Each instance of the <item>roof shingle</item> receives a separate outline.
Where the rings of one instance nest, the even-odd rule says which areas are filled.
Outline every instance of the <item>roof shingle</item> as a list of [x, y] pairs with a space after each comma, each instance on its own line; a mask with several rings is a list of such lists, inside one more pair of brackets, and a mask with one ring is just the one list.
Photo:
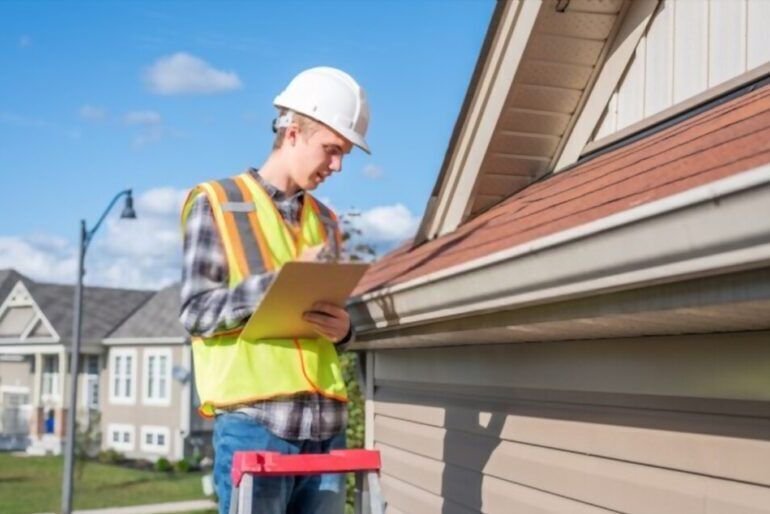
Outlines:
[[661, 199], [770, 162], [770, 86], [764, 86], [658, 132], [533, 184], [463, 225], [451, 233], [414, 248], [407, 244], [373, 264], [356, 289], [354, 296], [403, 282], [615, 214], [642, 204]]

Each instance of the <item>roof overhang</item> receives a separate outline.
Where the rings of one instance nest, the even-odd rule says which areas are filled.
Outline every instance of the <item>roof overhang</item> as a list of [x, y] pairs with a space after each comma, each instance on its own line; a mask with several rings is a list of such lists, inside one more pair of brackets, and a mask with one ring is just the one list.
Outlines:
[[[576, 161], [631, 57], [638, 41], [652, 18], [659, 0], [556, 1], [501, 0], [496, 9], [437, 180], [415, 240], [415, 245], [451, 232], [464, 222], [555, 169], [565, 167]], [[594, 116], [582, 115], [586, 107]]]
[[[770, 164], [759, 167], [561, 232], [355, 298], [349, 305], [358, 334], [357, 349], [422, 344], [450, 344], [450, 339], [434, 336], [443, 331], [437, 325], [473, 328], [485, 327], [484, 317], [496, 313], [516, 311], [605, 295], [749, 270], [760, 270], [770, 265]], [[770, 290], [764, 296], [751, 299], [756, 319], [770, 329]], [[651, 324], [625, 322], [626, 335], [642, 335], [650, 331]], [[576, 327], [567, 323], [559, 330], [551, 331], [549, 337], [573, 339]], [[668, 327], [675, 333], [683, 329], [674, 320]], [[517, 324], [522, 334], [526, 334], [526, 320]], [[720, 330], [718, 318], [708, 326], [713, 330]], [[723, 331], [734, 327], [726, 316]], [[754, 281], [755, 286], [768, 281], [767, 272], [761, 282]], [[510, 341], [514, 333], [509, 330], [505, 334]], [[668, 310], [675, 312], [677, 305], [669, 305]], [[474, 340], [481, 336], [476, 330]]]

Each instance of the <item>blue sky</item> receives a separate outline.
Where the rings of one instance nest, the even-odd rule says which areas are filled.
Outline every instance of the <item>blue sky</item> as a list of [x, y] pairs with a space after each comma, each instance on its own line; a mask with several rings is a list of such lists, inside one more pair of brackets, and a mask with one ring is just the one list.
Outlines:
[[316, 193], [342, 213], [352, 208], [362, 211], [362, 229], [383, 249], [412, 234], [436, 178], [494, 6], [494, 0], [361, 0], [357, 1], [121, 2], [16, 2], [7, 0], [0, 3], [0, 185], [3, 195], [0, 220], [0, 268], [12, 267], [37, 279], [61, 282], [73, 281], [78, 219], [93, 224], [114, 194], [128, 186], [135, 190], [139, 220], [119, 223], [113, 218], [99, 232], [88, 254], [88, 284], [155, 288], [178, 278], [179, 244], [176, 209], [186, 189], [203, 180], [232, 175], [249, 166], [258, 166], [268, 154], [272, 138], [273, 98], [299, 70], [318, 65], [336, 66], [352, 74], [365, 88], [373, 111], [368, 138], [373, 153], [370, 157], [357, 150], [345, 159], [344, 169]]

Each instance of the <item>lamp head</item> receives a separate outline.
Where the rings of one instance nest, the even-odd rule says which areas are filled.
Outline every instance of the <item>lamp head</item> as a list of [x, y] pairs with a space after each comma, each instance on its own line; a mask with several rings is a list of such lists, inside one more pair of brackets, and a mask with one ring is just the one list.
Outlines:
[[126, 196], [124, 208], [121, 214], [121, 219], [136, 219], [136, 213], [133, 206], [133, 202], [132, 191], [128, 190], [127, 196]]

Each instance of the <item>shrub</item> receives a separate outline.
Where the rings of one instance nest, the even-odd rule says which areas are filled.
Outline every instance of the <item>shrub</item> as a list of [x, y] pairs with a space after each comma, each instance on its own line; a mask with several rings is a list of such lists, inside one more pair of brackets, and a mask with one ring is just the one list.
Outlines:
[[97, 459], [100, 463], [111, 464], [118, 464], [122, 463], [126, 460], [123, 454], [113, 449], [108, 449], [98, 453]]
[[174, 464], [174, 467], [175, 471], [182, 473], [186, 473], [190, 471], [191, 471], [192, 466], [188, 460], [183, 459], [178, 461]]
[[154, 463], [154, 467], [156, 471], [163, 472], [168, 472], [173, 470], [173, 467], [168, 459], [161, 457]]

